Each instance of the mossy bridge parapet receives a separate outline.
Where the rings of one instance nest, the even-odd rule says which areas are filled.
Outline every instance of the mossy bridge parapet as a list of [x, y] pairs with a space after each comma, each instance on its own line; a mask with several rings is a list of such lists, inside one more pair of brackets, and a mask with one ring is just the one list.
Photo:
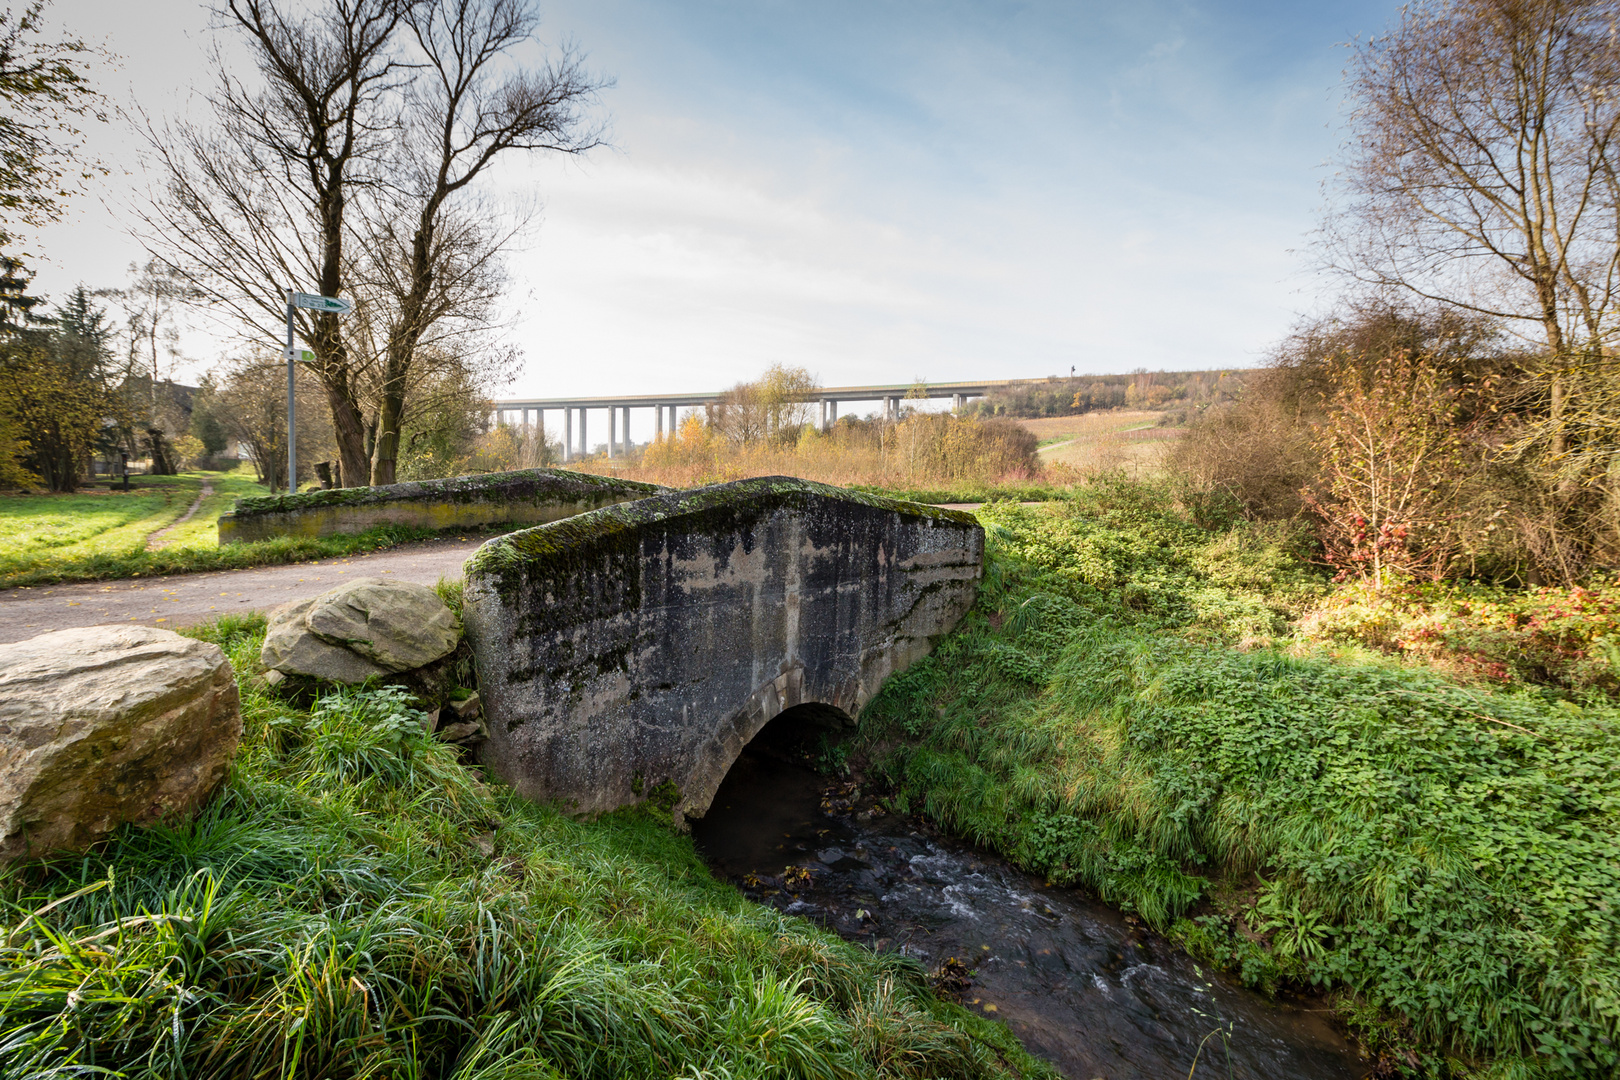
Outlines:
[[641, 499], [665, 490], [655, 485], [558, 469], [536, 469], [369, 487], [345, 488], [239, 499], [234, 509], [218, 519], [220, 545], [283, 536], [317, 537], [358, 532], [381, 525], [401, 525], [437, 529], [467, 528], [502, 523], [531, 525], [558, 520], [612, 504]]
[[486, 763], [524, 795], [592, 814], [629, 804], [660, 788], [677, 790], [676, 817], [701, 817], [743, 746], [775, 715], [796, 704], [821, 703], [854, 718], [886, 679], [922, 657], [970, 609], [982, 573], [984, 533], [973, 516], [782, 477], [746, 480], [614, 506], [491, 540], [468, 561], [464, 617], [477, 658], [490, 736], [482, 751]]

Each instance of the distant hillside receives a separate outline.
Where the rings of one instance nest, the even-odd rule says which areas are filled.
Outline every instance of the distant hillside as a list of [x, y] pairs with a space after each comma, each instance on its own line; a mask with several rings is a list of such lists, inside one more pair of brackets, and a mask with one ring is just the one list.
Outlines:
[[970, 403], [967, 411], [980, 415], [1032, 418], [1074, 415], [1100, 410], [1125, 407], [1172, 410], [1196, 408], [1235, 398], [1243, 388], [1248, 369], [1208, 370], [1204, 371], [1158, 372], [1139, 371], [1127, 374], [1086, 375], [1030, 381], [997, 391]]

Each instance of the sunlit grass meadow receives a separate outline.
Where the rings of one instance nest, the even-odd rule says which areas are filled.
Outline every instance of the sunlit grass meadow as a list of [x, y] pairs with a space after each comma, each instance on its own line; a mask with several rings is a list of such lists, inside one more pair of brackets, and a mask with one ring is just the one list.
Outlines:
[[1182, 430], [1161, 424], [1164, 413], [1148, 410], [1122, 409], [1087, 413], [1071, 417], [1054, 417], [1019, 421], [1040, 438], [1039, 460], [1053, 479], [1096, 476], [1115, 471], [1138, 481], [1163, 478], [1169, 451]]

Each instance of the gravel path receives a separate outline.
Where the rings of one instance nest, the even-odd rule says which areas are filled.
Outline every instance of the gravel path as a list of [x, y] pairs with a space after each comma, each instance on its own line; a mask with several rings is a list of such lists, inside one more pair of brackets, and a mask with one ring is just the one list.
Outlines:
[[0, 591], [0, 643], [19, 641], [53, 630], [112, 623], [178, 627], [207, 621], [226, 613], [262, 610], [324, 591], [351, 577], [388, 575], [432, 586], [442, 577], [456, 578], [462, 575], [462, 565], [482, 540], [435, 540], [365, 555], [272, 567], [74, 584], [16, 588]]

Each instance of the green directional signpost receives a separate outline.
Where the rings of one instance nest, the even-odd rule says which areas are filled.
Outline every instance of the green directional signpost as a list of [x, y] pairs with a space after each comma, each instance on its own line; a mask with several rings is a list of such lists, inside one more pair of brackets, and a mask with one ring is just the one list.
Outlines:
[[354, 307], [349, 300], [288, 290], [286, 354], [288, 395], [287, 407], [288, 425], [288, 492], [297, 492], [296, 467], [296, 426], [295, 377], [296, 363], [313, 361], [311, 351], [295, 348], [295, 309], [305, 309], [342, 315], [350, 313]]

